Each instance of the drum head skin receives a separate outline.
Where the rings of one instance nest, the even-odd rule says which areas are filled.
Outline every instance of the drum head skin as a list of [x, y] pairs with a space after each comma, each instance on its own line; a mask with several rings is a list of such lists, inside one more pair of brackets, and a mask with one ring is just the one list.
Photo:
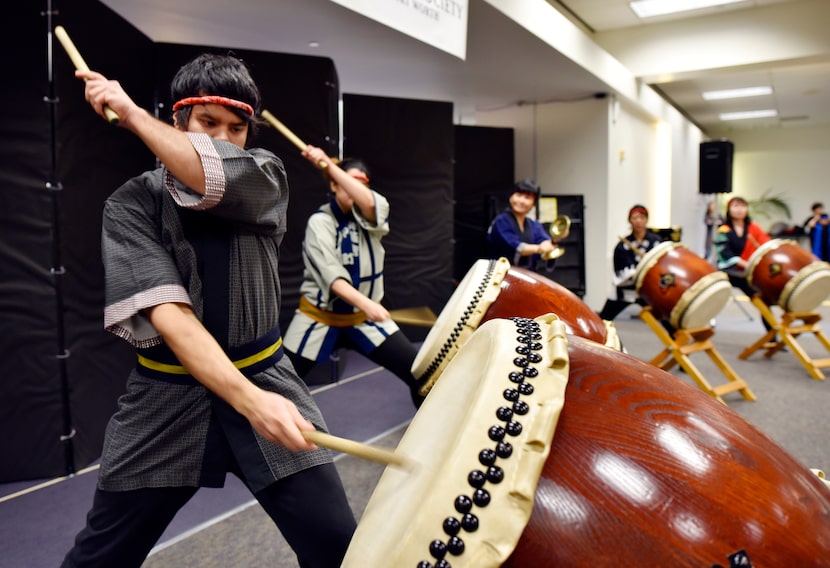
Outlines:
[[703, 277], [687, 290], [683, 294], [672, 310], [670, 316], [670, 322], [675, 328], [694, 329], [708, 326], [711, 319], [718, 315], [730, 300], [732, 293], [732, 286], [724, 272], [717, 271]]
[[825, 262], [815, 262], [800, 270], [801, 271], [787, 283], [782, 291], [779, 304], [785, 311], [799, 313], [810, 312], [816, 309], [830, 294], [830, 264]]
[[465, 343], [423, 403], [395, 450], [420, 464], [414, 471], [386, 468], [364, 512], [342, 566], [347, 568], [436, 566], [441, 559], [453, 567], [487, 568], [500, 566], [512, 552], [532, 511], [535, 489], [553, 439], [568, 376], [567, 337], [563, 323], [552, 315], [536, 319], [493, 320], [482, 325]]

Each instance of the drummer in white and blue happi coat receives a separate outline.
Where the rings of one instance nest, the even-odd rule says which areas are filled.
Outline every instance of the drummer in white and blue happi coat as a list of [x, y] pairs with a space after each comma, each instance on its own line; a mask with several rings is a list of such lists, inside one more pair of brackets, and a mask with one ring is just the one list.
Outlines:
[[299, 306], [285, 334], [285, 349], [300, 377], [306, 376], [316, 364], [327, 361], [334, 350], [343, 347], [359, 351], [371, 360], [392, 372], [409, 386], [415, 405], [421, 404], [411, 369], [417, 351], [381, 304], [384, 295], [383, 274], [385, 251], [380, 241], [389, 231], [389, 203], [385, 197], [370, 189], [368, 168], [361, 160], [345, 159], [339, 164], [318, 147], [309, 146], [302, 154], [317, 167], [324, 163], [323, 171], [332, 191], [331, 200], [319, 208], [308, 220], [303, 246], [304, 273]]

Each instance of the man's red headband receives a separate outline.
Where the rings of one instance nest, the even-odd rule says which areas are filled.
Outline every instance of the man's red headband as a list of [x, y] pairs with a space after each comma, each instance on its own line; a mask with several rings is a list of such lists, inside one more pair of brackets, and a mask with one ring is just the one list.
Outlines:
[[218, 104], [223, 106], [236, 108], [242, 110], [251, 116], [254, 116], [254, 110], [252, 106], [244, 102], [220, 96], [211, 96], [188, 97], [177, 101], [173, 106], [173, 111], [176, 112], [184, 106], [190, 106], [200, 104]]
[[648, 217], [648, 212], [645, 208], [641, 207], [636, 207], [631, 209], [629, 213], [629, 218], [633, 215], [638, 213]]

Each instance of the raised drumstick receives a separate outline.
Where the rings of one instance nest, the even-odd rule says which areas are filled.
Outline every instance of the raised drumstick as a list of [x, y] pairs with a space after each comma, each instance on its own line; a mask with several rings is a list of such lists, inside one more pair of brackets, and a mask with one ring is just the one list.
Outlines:
[[[89, 68], [65, 30], [62, 26], [56, 26], [54, 33], [66, 51], [77, 70], [84, 71], [89, 71]], [[117, 124], [120, 119], [117, 113], [108, 106], [104, 106], [104, 112], [107, 119], [111, 124]]]
[[320, 446], [345, 453], [350, 455], [389, 466], [399, 467], [409, 471], [413, 470], [416, 464], [411, 459], [383, 449], [334, 436], [324, 432], [303, 430], [302, 434], [308, 440]]
[[622, 236], [618, 236], [619, 240], [628, 245], [630, 249], [634, 252], [637, 257], [642, 258], [644, 255], [644, 253], [626, 238]]
[[[305, 151], [308, 145], [304, 142], [289, 129], [270, 112], [267, 110], [262, 110], [261, 115], [269, 124], [275, 128], [297, 147], [302, 151]], [[327, 163], [321, 160], [318, 165], [322, 169], [327, 168]]]

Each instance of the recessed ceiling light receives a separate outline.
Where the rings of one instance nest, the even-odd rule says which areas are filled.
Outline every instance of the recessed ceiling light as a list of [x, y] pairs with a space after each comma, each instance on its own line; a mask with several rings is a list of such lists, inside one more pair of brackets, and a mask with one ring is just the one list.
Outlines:
[[754, 87], [711, 91], [702, 92], [702, 96], [704, 100], [715, 100], [735, 98], [746, 97], [760, 96], [772, 94], [772, 88], [769, 86], [758, 86]]
[[320, 45], [321, 44], [317, 41], [311, 41], [307, 44], [311, 48], [318, 48]]
[[745, 0], [638, 0], [629, 2], [629, 5], [638, 17], [644, 18], [686, 11], [717, 6], [740, 2]]
[[741, 112], [721, 113], [719, 116], [720, 120], [724, 121], [749, 119], [756, 118], [765, 118], [776, 117], [778, 114], [776, 110], [772, 109], [765, 109], [767, 110], [745, 111]]

